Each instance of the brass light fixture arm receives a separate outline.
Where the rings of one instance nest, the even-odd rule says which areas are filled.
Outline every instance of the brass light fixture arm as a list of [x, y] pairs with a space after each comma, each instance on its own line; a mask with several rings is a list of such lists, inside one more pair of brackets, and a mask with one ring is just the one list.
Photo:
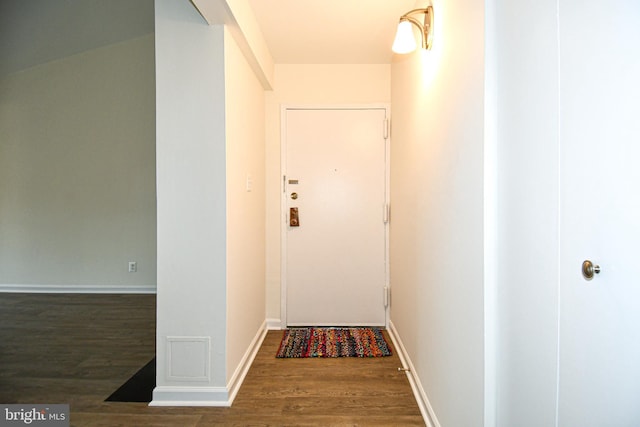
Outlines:
[[[426, 8], [422, 8], [411, 10], [400, 17], [400, 22], [407, 21], [419, 28], [422, 41], [421, 47], [424, 49], [431, 49], [431, 35], [433, 28], [433, 6], [429, 6]], [[411, 16], [409, 16], [415, 14], [425, 14], [424, 21], [422, 24], [418, 19]]]

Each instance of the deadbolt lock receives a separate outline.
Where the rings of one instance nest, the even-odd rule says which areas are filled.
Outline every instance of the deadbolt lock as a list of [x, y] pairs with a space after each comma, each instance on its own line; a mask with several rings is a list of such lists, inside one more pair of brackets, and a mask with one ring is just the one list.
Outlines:
[[290, 218], [289, 223], [290, 227], [298, 227], [300, 226], [298, 208], [296, 207], [291, 207], [290, 210]]
[[291, 193], [291, 199], [296, 200], [298, 198], [298, 194], [296, 192], [292, 192], [294, 193]]

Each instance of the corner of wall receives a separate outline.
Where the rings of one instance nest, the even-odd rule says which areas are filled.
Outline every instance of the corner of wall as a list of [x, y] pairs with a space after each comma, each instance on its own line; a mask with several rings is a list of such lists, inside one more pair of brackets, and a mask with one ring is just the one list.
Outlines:
[[440, 424], [419, 377], [403, 343], [392, 321], [389, 321], [389, 334], [400, 359], [402, 366], [406, 374], [425, 423], [429, 427], [440, 427]]

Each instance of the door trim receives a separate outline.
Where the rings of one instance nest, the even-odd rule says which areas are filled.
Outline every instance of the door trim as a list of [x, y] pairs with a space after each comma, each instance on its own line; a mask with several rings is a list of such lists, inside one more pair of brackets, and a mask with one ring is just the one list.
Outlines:
[[[286, 114], [287, 110], [384, 110], [388, 128], [386, 132], [385, 151], [385, 204], [390, 207], [390, 144], [391, 140], [390, 123], [390, 104], [384, 103], [373, 103], [371, 104], [281, 104], [280, 113], [280, 166], [280, 232], [280, 261], [280, 296], [280, 324], [282, 329], [287, 328], [287, 284], [286, 278], [287, 264], [286, 260], [287, 250], [287, 217], [286, 213], [287, 207], [285, 179], [287, 168]], [[390, 219], [384, 225], [385, 247], [385, 283], [388, 288], [386, 291], [388, 296], [385, 300], [387, 304], [385, 308], [385, 328], [389, 325], [391, 301], [391, 291], [389, 265], [389, 227]], [[384, 130], [381, 123], [381, 133]], [[384, 287], [380, 292], [385, 292]], [[383, 213], [381, 208], [381, 217]]]

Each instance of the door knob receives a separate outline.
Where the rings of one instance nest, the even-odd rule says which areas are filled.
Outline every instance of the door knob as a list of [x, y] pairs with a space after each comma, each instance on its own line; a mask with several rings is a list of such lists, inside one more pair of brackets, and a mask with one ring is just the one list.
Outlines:
[[585, 279], [590, 280], [594, 277], [594, 274], [599, 274], [601, 270], [599, 265], [595, 265], [589, 260], [585, 260], [582, 264], [582, 273]]

